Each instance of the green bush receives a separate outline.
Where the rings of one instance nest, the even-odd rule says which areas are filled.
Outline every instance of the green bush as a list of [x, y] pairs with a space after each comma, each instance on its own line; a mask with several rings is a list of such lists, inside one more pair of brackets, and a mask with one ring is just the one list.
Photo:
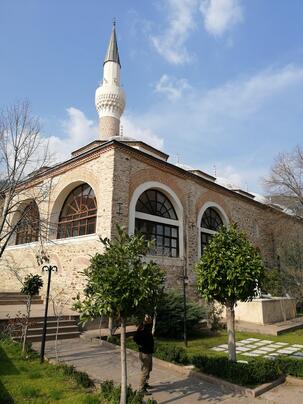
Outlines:
[[192, 363], [201, 371], [237, 384], [250, 387], [273, 381], [284, 373], [279, 369], [278, 362], [261, 358], [252, 359], [249, 363], [230, 362], [226, 357], [209, 357], [200, 355], [192, 358]]
[[[156, 335], [163, 337], [182, 338], [184, 326], [184, 302], [182, 293], [175, 290], [171, 290], [165, 293], [164, 293], [158, 306], [157, 312], [156, 331]], [[188, 335], [190, 335], [193, 331], [194, 326], [197, 326], [200, 320], [207, 318], [207, 308], [198, 304], [198, 303], [191, 301], [187, 301], [187, 325]]]
[[157, 346], [155, 352], [155, 356], [160, 359], [170, 362], [172, 362], [185, 365], [189, 363], [189, 360], [185, 349], [181, 347], [162, 344]]
[[[120, 404], [120, 385], [115, 385], [113, 381], [109, 380], [102, 383], [101, 386], [101, 399], [103, 403], [110, 404]], [[143, 394], [137, 391], [132, 390], [131, 386], [127, 386], [127, 403], [130, 404], [156, 404], [156, 401], [152, 400], [144, 401]]]
[[93, 382], [85, 372], [77, 371], [74, 366], [64, 364], [57, 367], [61, 370], [62, 370], [63, 374], [65, 375], [73, 378], [79, 386], [81, 386], [85, 388], [89, 388], [94, 386]]
[[278, 366], [282, 373], [286, 375], [291, 375], [297, 377], [303, 377], [303, 360], [301, 359], [290, 358], [285, 356], [280, 356], [276, 358], [275, 357], [275, 362]]

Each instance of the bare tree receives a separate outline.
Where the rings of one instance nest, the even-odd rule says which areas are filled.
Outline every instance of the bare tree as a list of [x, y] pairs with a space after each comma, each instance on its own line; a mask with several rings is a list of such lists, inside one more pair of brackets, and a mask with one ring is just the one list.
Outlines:
[[[36, 179], [39, 173], [44, 169], [49, 160], [48, 145], [41, 135], [39, 120], [31, 115], [28, 102], [20, 102], [0, 112], [0, 258], [1, 258], [8, 244], [18, 228], [22, 224], [23, 228], [28, 227], [28, 232], [36, 232], [40, 234], [47, 225], [40, 220], [33, 224], [33, 212], [36, 206], [48, 196], [50, 187], [44, 182], [39, 183]], [[29, 201], [26, 209], [22, 201]]]
[[275, 160], [268, 177], [264, 181], [266, 190], [273, 199], [273, 202], [279, 203], [289, 208], [297, 214], [303, 213], [303, 151], [302, 147], [298, 145], [292, 152], [286, 153], [280, 153]]

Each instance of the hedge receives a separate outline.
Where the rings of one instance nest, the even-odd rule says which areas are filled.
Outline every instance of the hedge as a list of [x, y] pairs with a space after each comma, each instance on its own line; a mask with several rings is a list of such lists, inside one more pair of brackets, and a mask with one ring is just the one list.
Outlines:
[[253, 359], [247, 363], [237, 362], [232, 362], [224, 357], [210, 357], [199, 355], [192, 358], [192, 362], [200, 371], [226, 380], [236, 384], [251, 387], [276, 380], [283, 373], [279, 367], [277, 362], [261, 358]]
[[303, 377], [303, 359], [289, 358], [291, 357], [283, 356], [278, 356], [280, 357], [276, 357], [274, 361], [278, 366], [283, 373], [283, 374], [287, 375], [291, 375], [297, 377]]

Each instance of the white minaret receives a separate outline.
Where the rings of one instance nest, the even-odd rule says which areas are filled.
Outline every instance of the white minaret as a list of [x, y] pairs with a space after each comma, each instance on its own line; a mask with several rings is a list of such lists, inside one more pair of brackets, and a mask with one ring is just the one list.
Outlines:
[[100, 121], [99, 122], [99, 131], [101, 140], [107, 140], [113, 137], [120, 135], [120, 119], [125, 107], [125, 97], [124, 92], [120, 86], [120, 68], [121, 68], [118, 50], [115, 27], [115, 23], [114, 22], [110, 40], [104, 61], [103, 68], [103, 81], [96, 91], [95, 100], [96, 109], [98, 113]]

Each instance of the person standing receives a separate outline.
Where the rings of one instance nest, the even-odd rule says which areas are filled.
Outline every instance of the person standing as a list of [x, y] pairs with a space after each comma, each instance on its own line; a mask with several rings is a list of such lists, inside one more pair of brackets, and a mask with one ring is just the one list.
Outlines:
[[152, 370], [152, 356], [154, 352], [154, 339], [152, 333], [152, 325], [153, 321], [151, 316], [145, 314], [144, 321], [140, 325], [135, 333], [134, 338], [133, 338], [139, 348], [139, 358], [141, 365], [141, 372], [140, 391], [147, 395], [152, 394], [147, 390], [152, 387], [148, 383], [149, 377]]

